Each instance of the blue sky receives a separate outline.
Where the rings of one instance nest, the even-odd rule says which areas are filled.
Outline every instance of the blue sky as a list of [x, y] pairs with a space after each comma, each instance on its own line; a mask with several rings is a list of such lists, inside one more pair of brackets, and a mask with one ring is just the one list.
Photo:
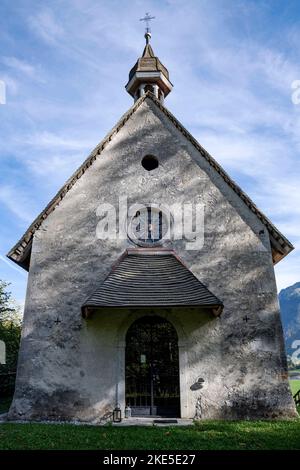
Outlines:
[[66, 180], [133, 102], [124, 89], [131, 68], [144, 48], [144, 26], [138, 20], [148, 11], [157, 18], [152, 23], [152, 47], [169, 70], [174, 89], [166, 100], [166, 106], [218, 161], [292, 242], [297, 249], [276, 267], [277, 282], [280, 289], [300, 280], [300, 105], [292, 102], [292, 82], [300, 79], [300, 9], [298, 0], [242, 1], [236, 0], [134, 1], [82, 0], [39, 1], [29, 0], [0, 0], [0, 79], [6, 83], [6, 105], [0, 105], [0, 278], [11, 282], [11, 290], [20, 304], [24, 301], [27, 277], [25, 272], [16, 265], [5, 259], [5, 255]]

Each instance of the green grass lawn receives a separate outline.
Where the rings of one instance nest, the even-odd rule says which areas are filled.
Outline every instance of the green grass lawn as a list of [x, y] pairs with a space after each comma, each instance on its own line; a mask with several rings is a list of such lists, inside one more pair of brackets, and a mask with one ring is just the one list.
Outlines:
[[293, 396], [299, 389], [300, 391], [300, 380], [291, 380], [289, 381]]
[[61, 449], [65, 450], [78, 449], [102, 449], [121, 450], [128, 449], [165, 450], [238, 449], [300, 449], [300, 420], [269, 422], [265, 421], [247, 422], [243, 421], [239, 422], [204, 421], [193, 426], [181, 427], [119, 427], [107, 426], [103, 427], [49, 424], [27, 424], [5, 423], [0, 425], [0, 449]]
[[[61, 425], [55, 424], [28, 424], [6, 423], [0, 424], [0, 449], [60, 449], [64, 450], [87, 449], [122, 450], [126, 449], [167, 450], [223, 450], [247, 449], [251, 450], [260, 449], [300, 449], [300, 419], [290, 421], [242, 421], [238, 422], [214, 421], [204, 421], [188, 427], [137, 427], [119, 428], [108, 425], [104, 427], [98, 427], [83, 425], [79, 426], [68, 424]], [[3, 397], [0, 401], [0, 413], [8, 410], [11, 400]], [[300, 388], [300, 381], [290, 381], [293, 394]], [[300, 408], [297, 409], [300, 415]]]

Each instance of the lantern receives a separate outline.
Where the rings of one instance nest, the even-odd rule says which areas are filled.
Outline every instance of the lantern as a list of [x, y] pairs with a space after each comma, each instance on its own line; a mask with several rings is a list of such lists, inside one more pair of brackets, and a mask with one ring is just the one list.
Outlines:
[[113, 422], [121, 422], [122, 420], [121, 414], [121, 410], [119, 405], [118, 403], [113, 411]]
[[125, 418], [130, 418], [131, 416], [131, 409], [129, 405], [127, 405], [125, 409]]

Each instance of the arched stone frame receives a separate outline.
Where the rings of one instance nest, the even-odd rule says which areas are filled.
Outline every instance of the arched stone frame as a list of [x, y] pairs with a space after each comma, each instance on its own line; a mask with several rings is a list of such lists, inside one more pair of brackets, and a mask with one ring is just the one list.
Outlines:
[[181, 322], [176, 313], [171, 309], [154, 308], [156, 309], [137, 309], [124, 312], [124, 319], [116, 334], [116, 351], [117, 355], [116, 360], [116, 381], [115, 400], [120, 406], [123, 411], [126, 405], [125, 400], [125, 359], [126, 335], [129, 328], [136, 320], [144, 316], [160, 316], [169, 321], [176, 330], [178, 338], [179, 360], [180, 401], [180, 418], [190, 418], [188, 395], [187, 372], [188, 365], [187, 356], [187, 337]]

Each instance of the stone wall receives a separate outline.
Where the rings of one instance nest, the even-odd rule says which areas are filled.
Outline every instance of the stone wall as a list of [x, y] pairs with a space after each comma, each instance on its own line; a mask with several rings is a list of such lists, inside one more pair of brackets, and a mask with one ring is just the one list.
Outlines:
[[[221, 318], [215, 318], [204, 312], [186, 311], [154, 312], [168, 317], [175, 327], [179, 336], [181, 379], [181, 417], [219, 418], [223, 419], [295, 416], [295, 409], [288, 385], [283, 340], [269, 238], [265, 227], [196, 150], [150, 100], [146, 99], [93, 164], [71, 189], [57, 208], [48, 217], [36, 233], [33, 243], [15, 396], [9, 414], [10, 419], [77, 419], [85, 421], [97, 420], [115, 407], [116, 395], [124, 407], [124, 353], [126, 329], [143, 311], [106, 311], [87, 320], [82, 319], [80, 307], [86, 299], [106, 277], [114, 263], [126, 248], [134, 246], [129, 240], [97, 240], [96, 235], [97, 218], [96, 209], [100, 203], [108, 202], [117, 206], [119, 195], [127, 194], [129, 203], [162, 203], [168, 205], [180, 202], [202, 202], [205, 208], [205, 232], [204, 247], [198, 251], [186, 251], [186, 240], [165, 243], [169, 248], [173, 248], [189, 268], [225, 305]], [[149, 173], [142, 167], [141, 160], [145, 154], [153, 154], [159, 159], [159, 167]], [[204, 379], [203, 389], [193, 386], [200, 377]]]

